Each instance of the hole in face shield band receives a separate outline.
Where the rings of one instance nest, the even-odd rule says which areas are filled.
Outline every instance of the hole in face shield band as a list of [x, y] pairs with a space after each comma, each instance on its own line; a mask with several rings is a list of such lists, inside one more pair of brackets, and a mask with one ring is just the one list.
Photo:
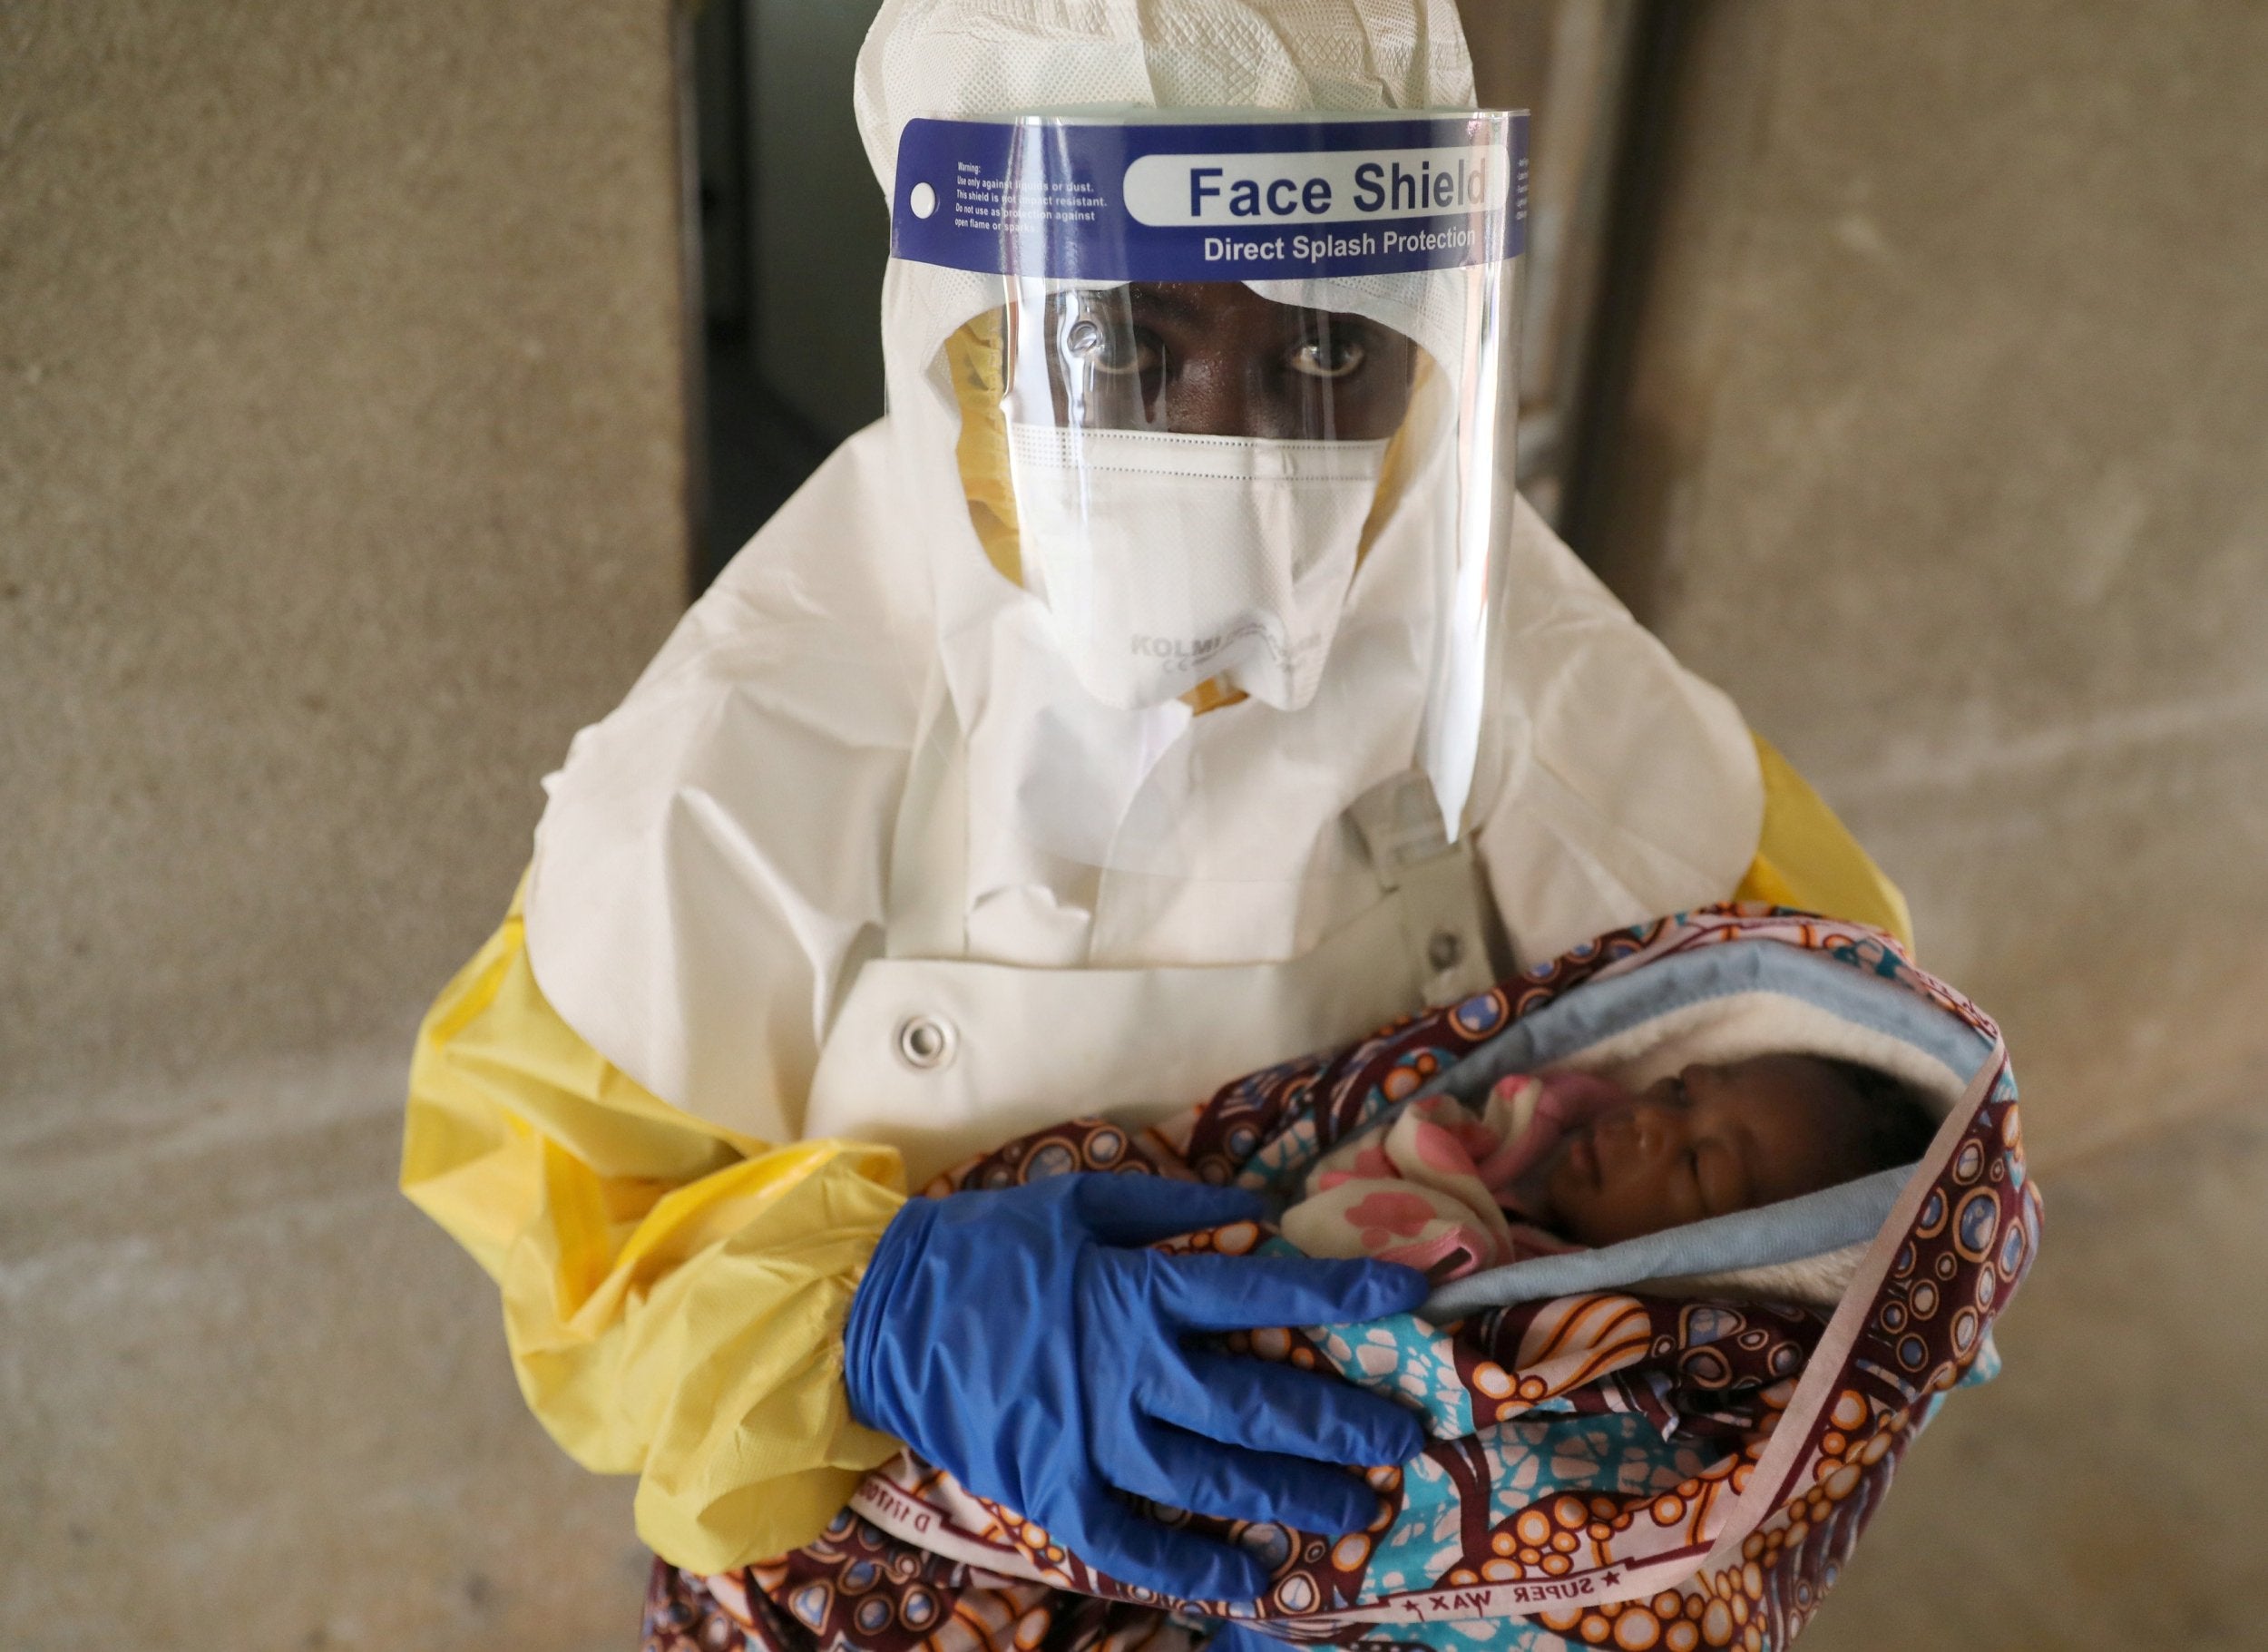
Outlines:
[[1010, 455], [1027, 561], [1063, 650], [1083, 686], [1106, 704], [1128, 709], [1161, 703], [1215, 676], [1277, 709], [1297, 709], [1311, 699], [1336, 625], [1388, 443], [1281, 440], [1012, 424]]

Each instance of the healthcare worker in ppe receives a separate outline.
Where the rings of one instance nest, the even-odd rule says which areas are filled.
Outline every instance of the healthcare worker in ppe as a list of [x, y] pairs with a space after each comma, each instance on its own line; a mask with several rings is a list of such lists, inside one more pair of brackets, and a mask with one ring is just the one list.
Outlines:
[[611, 716], [578, 736], [551, 791], [521, 898], [426, 1019], [413, 1074], [403, 1185], [498, 1280], [522, 1390], [560, 1443], [595, 1471], [638, 1473], [639, 1530], [668, 1562], [716, 1572], [807, 1543], [902, 1442], [1129, 1582], [1204, 1599], [1251, 1598], [1263, 1580], [1249, 1557], [1149, 1520], [1128, 1496], [1326, 1532], [1367, 1525], [1375, 1504], [1350, 1467], [1400, 1460], [1421, 1443], [1406, 1413], [1326, 1378], [1202, 1351], [1196, 1333], [1364, 1319], [1413, 1305], [1422, 1281], [1385, 1264], [1157, 1256], [1145, 1244], [1256, 1210], [1235, 1191], [1087, 1176], [907, 1201], [954, 1159], [1072, 1114], [1155, 1120], [1243, 1072], [1343, 1042], [1616, 925], [1739, 894], [1904, 928], [1901, 903], [1802, 781], [1616, 604], [1512, 491], [1515, 281], [1524, 212], [1523, 122], [1471, 112], [1471, 68], [1451, 0], [885, 0], [858, 64], [856, 106], [894, 222], [884, 312], [890, 415], [846, 443], [726, 571]]

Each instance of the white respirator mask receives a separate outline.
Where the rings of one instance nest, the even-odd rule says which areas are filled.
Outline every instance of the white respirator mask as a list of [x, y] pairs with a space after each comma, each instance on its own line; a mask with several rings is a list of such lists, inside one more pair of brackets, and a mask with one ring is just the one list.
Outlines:
[[1026, 577], [1047, 609], [1055, 638], [1082, 686], [1103, 703], [1126, 709], [1165, 703], [1214, 677], [1274, 708], [1295, 711], [1314, 698], [1337, 627], [1384, 462], [1387, 441], [1288, 440], [1011, 423], [1007, 433]]

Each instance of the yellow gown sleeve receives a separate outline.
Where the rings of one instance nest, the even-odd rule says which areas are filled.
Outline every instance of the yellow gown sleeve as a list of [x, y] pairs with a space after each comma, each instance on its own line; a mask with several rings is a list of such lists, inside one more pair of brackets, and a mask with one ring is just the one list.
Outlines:
[[701, 1122], [666, 1105], [603, 1061], [548, 1006], [532, 977], [517, 899], [501, 929], [445, 989], [422, 1024], [413, 1061], [401, 1182], [405, 1193], [464, 1246], [500, 1285], [510, 1354], [525, 1400], [559, 1444], [588, 1469], [640, 1475], [635, 1509], [640, 1536], [666, 1560], [700, 1573], [719, 1572], [810, 1542], [844, 1504], [862, 1472], [889, 1459], [897, 1442], [851, 1420], [841, 1380], [841, 1335], [851, 1295], [881, 1232], [904, 1198], [903, 1168], [894, 1149], [830, 1139], [776, 1147]]
[[1765, 902], [1869, 924], [1894, 934], [1911, 950], [1913, 941], [1911, 915], [1903, 894], [1872, 861], [1816, 792], [1782, 755], [1760, 736], [1753, 736], [1757, 749], [1765, 795], [1764, 821], [1756, 856], [1735, 893], [1735, 900]]

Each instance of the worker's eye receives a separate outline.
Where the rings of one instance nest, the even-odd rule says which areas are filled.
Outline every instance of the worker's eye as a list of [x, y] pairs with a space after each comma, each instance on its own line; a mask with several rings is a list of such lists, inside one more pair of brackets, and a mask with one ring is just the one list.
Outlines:
[[1068, 310], [1059, 329], [1059, 347], [1067, 364], [1097, 375], [1128, 376], [1154, 372], [1161, 357], [1155, 341], [1144, 331], [1119, 319], [1090, 310]]
[[1302, 376], [1325, 380], [1341, 380], [1350, 376], [1361, 369], [1368, 355], [1363, 341], [1345, 327], [1324, 328], [1295, 347], [1288, 360], [1291, 368]]

